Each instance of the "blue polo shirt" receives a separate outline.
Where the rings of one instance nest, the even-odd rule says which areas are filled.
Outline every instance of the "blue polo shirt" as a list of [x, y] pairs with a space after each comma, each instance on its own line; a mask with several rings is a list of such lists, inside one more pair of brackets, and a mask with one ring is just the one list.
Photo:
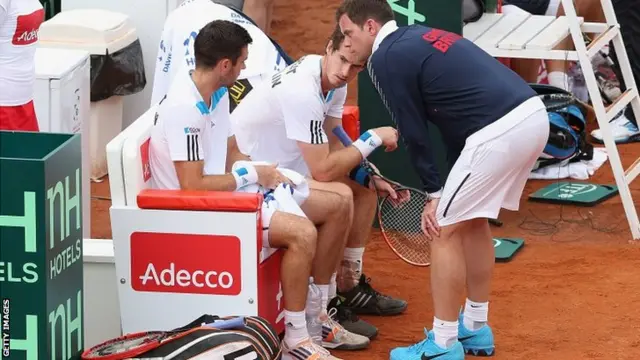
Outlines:
[[389, 22], [380, 30], [368, 67], [373, 82], [397, 126], [407, 148], [412, 162], [427, 192], [437, 192], [443, 185], [434, 162], [429, 138], [427, 120], [439, 128], [448, 151], [451, 166], [459, 156], [469, 136], [504, 116], [519, 105], [536, 94], [522, 78], [471, 42], [454, 33], [419, 25], [396, 28], [395, 22]]

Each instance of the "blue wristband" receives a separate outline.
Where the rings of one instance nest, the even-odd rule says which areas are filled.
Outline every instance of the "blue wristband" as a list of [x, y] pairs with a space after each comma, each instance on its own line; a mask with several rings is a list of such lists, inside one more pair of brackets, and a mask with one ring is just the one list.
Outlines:
[[349, 175], [350, 178], [359, 184], [365, 187], [368, 187], [370, 180], [369, 174], [365, 168], [361, 166], [358, 166], [351, 171]]

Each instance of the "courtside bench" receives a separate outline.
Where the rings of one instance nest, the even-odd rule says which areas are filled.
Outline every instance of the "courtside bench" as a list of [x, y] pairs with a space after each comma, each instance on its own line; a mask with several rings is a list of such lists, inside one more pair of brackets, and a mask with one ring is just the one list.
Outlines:
[[[501, 58], [519, 58], [569, 60], [576, 61], [578, 57], [575, 53], [554, 49], [562, 40], [570, 36], [569, 23], [567, 16], [552, 16], [532, 15], [518, 12], [506, 14], [485, 13], [478, 21], [466, 24], [463, 28], [463, 36], [474, 43], [494, 57]], [[584, 19], [579, 16], [578, 20], [581, 27], [587, 33], [600, 33], [607, 29], [606, 24], [594, 23], [584, 23]]]

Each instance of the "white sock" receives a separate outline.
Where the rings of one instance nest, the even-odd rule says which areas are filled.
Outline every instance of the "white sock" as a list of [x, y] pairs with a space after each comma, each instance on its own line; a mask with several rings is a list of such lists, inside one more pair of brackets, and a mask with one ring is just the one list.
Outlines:
[[337, 281], [336, 283], [337, 272], [334, 272], [332, 275], [329, 286], [328, 296], [329, 300], [331, 300], [336, 297], [337, 293]]
[[478, 330], [487, 323], [488, 317], [488, 302], [482, 303], [478, 303], [467, 299], [466, 302], [463, 317], [463, 322], [465, 327], [470, 330]]
[[548, 79], [549, 85], [557, 87], [568, 91], [569, 89], [569, 79], [568, 75], [564, 72], [558, 71], [554, 71], [547, 74]]
[[362, 272], [362, 268], [363, 256], [365, 250], [364, 246], [359, 248], [345, 248], [344, 253], [344, 260], [346, 260], [357, 264], [357, 274], [358, 278]]
[[299, 343], [309, 338], [305, 314], [305, 311], [295, 312], [287, 311], [285, 308], [284, 312], [285, 326], [285, 335], [284, 340], [289, 347], [293, 347]]
[[458, 340], [458, 321], [452, 322], [440, 320], [434, 317], [433, 327], [433, 331], [435, 339], [436, 344], [442, 348], [446, 349], [455, 344]]
[[329, 289], [330, 285], [317, 285], [320, 290], [322, 295], [321, 300], [322, 305], [322, 309], [326, 310], [327, 308], [329, 297]]

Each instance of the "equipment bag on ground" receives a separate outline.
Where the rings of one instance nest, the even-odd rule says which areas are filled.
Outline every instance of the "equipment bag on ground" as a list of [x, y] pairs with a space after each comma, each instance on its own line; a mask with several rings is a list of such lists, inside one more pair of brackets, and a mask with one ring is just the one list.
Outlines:
[[206, 360], [230, 360], [245, 359], [268, 360], [281, 360], [281, 353], [279, 337], [272, 325], [264, 319], [256, 316], [238, 317], [221, 317], [209, 315], [204, 315], [185, 326], [169, 331], [152, 331], [125, 335], [119, 338], [111, 340], [87, 350], [82, 355], [82, 359], [123, 360], [127, 359], [152, 360], [187, 360], [191, 359]]

